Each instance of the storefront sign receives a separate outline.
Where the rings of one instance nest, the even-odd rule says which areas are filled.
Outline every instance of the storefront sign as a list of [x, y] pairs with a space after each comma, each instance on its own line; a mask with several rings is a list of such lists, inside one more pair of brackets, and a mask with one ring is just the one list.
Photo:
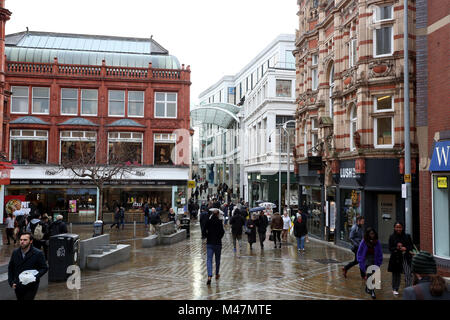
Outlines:
[[[20, 179], [11, 179], [10, 185], [60, 185], [64, 186], [65, 185], [69, 186], [76, 185], [94, 185], [93, 180], [65, 180], [43, 179], [24, 180]], [[121, 186], [124, 185], [145, 186], [158, 185], [156, 186], [169, 185], [177, 185], [181, 186], [186, 185], [186, 180], [114, 180], [112, 181], [107, 181], [103, 184], [106, 186], [113, 185]]]
[[442, 141], [438, 142], [435, 144], [432, 157], [429, 170], [433, 172], [438, 171], [450, 171], [450, 158], [449, 160], [450, 153], [450, 140], [446, 141]]
[[447, 189], [448, 187], [448, 177], [437, 177], [437, 183], [438, 189]]
[[75, 200], [69, 200], [69, 212], [74, 213], [78, 212], [77, 211], [77, 201]]
[[4, 202], [6, 215], [11, 213], [16, 216], [19, 215], [29, 214], [31, 210], [29, 207], [29, 201], [26, 201], [26, 197], [23, 195], [17, 195], [13, 196], [4, 196]]
[[188, 188], [192, 188], [192, 189], [196, 187], [196, 184], [194, 180], [189, 180], [188, 183]]
[[405, 183], [411, 183], [411, 174], [405, 174], [404, 179]]
[[356, 169], [354, 168], [340, 168], [340, 178], [357, 178], [356, 171]]
[[322, 170], [322, 157], [318, 156], [310, 156], [312, 157], [308, 157], [308, 170], [313, 171], [318, 170]]

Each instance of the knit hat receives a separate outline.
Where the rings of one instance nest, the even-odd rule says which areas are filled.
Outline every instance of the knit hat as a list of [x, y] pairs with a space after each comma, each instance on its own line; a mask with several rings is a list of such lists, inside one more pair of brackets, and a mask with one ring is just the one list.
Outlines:
[[437, 270], [436, 263], [432, 255], [428, 252], [424, 251], [421, 251], [413, 257], [412, 262], [412, 271], [413, 273], [422, 274], [436, 274]]

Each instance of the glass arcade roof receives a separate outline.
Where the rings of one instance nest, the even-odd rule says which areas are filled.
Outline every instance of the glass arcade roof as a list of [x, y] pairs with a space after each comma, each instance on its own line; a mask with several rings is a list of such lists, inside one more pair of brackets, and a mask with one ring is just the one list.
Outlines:
[[237, 115], [241, 108], [235, 105], [226, 103], [210, 103], [192, 108], [190, 114], [193, 121], [194, 126], [205, 124], [213, 124], [225, 128], [230, 128], [235, 121], [239, 122]]

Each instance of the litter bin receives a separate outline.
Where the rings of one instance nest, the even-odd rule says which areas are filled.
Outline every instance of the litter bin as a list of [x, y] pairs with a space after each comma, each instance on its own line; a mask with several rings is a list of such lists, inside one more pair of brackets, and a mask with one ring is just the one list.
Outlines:
[[185, 229], [187, 237], [190, 237], [190, 218], [189, 218], [186, 216], [185, 216], [180, 219], [180, 229]]
[[48, 276], [50, 281], [64, 281], [71, 275], [67, 273], [67, 268], [71, 265], [77, 265], [79, 258], [79, 252], [80, 242], [79, 235], [66, 233], [50, 237], [49, 244], [49, 254], [48, 258], [49, 270]]
[[103, 221], [99, 220], [98, 220], [94, 222], [94, 228], [93, 237], [99, 236], [103, 234]]

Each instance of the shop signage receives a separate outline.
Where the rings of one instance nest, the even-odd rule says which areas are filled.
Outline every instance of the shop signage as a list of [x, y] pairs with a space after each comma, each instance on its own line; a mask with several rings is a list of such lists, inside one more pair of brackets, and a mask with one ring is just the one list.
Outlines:
[[[27, 180], [17, 179], [11, 179], [10, 185], [60, 185], [64, 186], [65, 185], [69, 186], [78, 185], [94, 185], [93, 180], [65, 180], [43, 179], [31, 179]], [[114, 180], [104, 182], [105, 186], [111, 185], [115, 185], [119, 186], [122, 185], [145, 186], [150, 186], [154, 185], [158, 186], [173, 185], [177, 185], [181, 186], [186, 185], [186, 180]]]
[[313, 171], [318, 170], [322, 170], [322, 157], [318, 156], [312, 156], [308, 157], [308, 170]]
[[429, 170], [432, 171], [450, 171], [450, 158], [449, 160], [450, 152], [450, 140], [446, 141], [442, 141], [438, 142], [435, 144], [432, 157]]
[[196, 187], [196, 184], [194, 180], [189, 180], [188, 183], [188, 188], [192, 188], [192, 189]]
[[437, 177], [437, 181], [438, 189], [447, 189], [448, 187], [448, 177]]
[[405, 174], [404, 179], [406, 184], [407, 183], [411, 183], [411, 174]]
[[356, 171], [356, 169], [354, 168], [340, 168], [340, 178], [357, 178]]

